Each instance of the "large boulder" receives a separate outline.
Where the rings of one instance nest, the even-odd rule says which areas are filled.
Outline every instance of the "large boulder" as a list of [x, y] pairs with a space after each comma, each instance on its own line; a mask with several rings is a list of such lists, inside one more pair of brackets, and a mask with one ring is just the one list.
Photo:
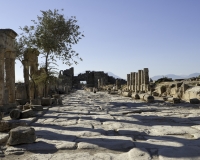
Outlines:
[[34, 143], [36, 139], [35, 130], [34, 128], [22, 126], [20, 126], [16, 128], [10, 130], [9, 137], [8, 142], [7, 140], [7, 145], [15, 145], [27, 143]]

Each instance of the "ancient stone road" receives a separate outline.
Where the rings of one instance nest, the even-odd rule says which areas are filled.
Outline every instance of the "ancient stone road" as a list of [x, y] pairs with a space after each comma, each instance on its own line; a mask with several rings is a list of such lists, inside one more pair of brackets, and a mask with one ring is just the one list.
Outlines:
[[[27, 144], [7, 147], [5, 151], [6, 157], [2, 159], [26, 159], [35, 160], [40, 159], [47, 160], [45, 159], [89, 160], [134, 160], [145, 160], [152, 159], [157, 160], [180, 159], [200, 159], [200, 109], [198, 105], [184, 104], [175, 105], [159, 102], [149, 104], [144, 102], [133, 100], [129, 98], [116, 95], [112, 95], [102, 92], [95, 93], [79, 90], [64, 97], [64, 105], [50, 108], [44, 116], [40, 117], [32, 126], [36, 129], [37, 142], [33, 144]], [[24, 155], [14, 155], [12, 154], [23, 154]]]

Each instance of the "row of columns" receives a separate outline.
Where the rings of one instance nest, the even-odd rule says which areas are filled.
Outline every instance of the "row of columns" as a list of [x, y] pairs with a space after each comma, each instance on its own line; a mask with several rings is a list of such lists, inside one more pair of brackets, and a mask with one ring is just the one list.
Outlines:
[[147, 92], [149, 89], [149, 72], [148, 68], [144, 68], [143, 70], [138, 70], [138, 72], [132, 72], [129, 74], [127, 74], [127, 84], [128, 90], [130, 90], [136, 92], [143, 91]]

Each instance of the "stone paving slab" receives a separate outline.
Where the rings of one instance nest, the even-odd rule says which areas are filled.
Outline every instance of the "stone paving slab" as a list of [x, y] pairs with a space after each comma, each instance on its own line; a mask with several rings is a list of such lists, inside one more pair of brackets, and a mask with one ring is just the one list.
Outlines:
[[[36, 121], [27, 120], [35, 129], [37, 138], [36, 142], [32, 144], [25, 144], [14, 146], [3, 146], [1, 150], [0, 156], [7, 155], [2, 159], [14, 159], [18, 158], [23, 159], [70, 159], [76, 160], [77, 159], [98, 160], [102, 159], [125, 160], [145, 160], [150, 159], [157, 160], [180, 159], [200, 159], [200, 154], [199, 150], [200, 146], [200, 110], [197, 106], [186, 104], [171, 104], [164, 102], [148, 103], [138, 100], [133, 100], [128, 97], [122, 97], [118, 95], [112, 95], [102, 92], [93, 93], [79, 90], [69, 95], [63, 95], [63, 101], [64, 105], [51, 107], [46, 113]], [[2, 133], [2, 137], [8, 137]]]

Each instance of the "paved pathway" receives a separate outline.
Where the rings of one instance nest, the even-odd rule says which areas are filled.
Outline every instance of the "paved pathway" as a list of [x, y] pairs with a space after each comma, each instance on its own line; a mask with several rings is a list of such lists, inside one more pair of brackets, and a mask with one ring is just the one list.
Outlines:
[[135, 101], [129, 98], [116, 95], [112, 95], [102, 92], [95, 93], [79, 90], [64, 97], [64, 105], [50, 108], [48, 112], [32, 125], [36, 129], [37, 142], [33, 144], [27, 144], [7, 147], [5, 151], [6, 157], [2, 159], [17, 159], [15, 158], [30, 160], [46, 159], [86, 160], [146, 160], [151, 159], [155, 160], [184, 159], [200, 159], [200, 109], [198, 105], [182, 104], [174, 105], [158, 102], [149, 104], [139, 101]]

